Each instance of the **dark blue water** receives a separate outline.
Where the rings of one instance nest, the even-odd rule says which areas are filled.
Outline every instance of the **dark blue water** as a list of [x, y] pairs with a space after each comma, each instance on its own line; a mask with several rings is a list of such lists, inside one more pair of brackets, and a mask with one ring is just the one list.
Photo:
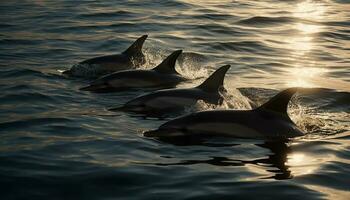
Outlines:
[[[24, 1], [16, 0], [0, 2], [0, 175], [0, 199], [218, 199], [272, 199], [346, 199], [350, 194], [350, 131], [350, 3], [344, 0], [304, 1], [202, 1], [104, 1], [40, 0]], [[148, 68], [160, 62], [167, 54], [176, 49], [184, 49], [184, 53], [179, 60], [177, 68], [180, 73], [196, 80], [178, 87], [188, 87], [199, 83], [215, 69], [224, 64], [232, 64], [225, 81], [225, 85], [229, 92], [222, 107], [207, 105], [202, 102], [187, 111], [213, 109], [251, 109], [249, 101], [258, 106], [281, 89], [294, 86], [323, 88], [312, 94], [301, 94], [292, 100], [289, 110], [290, 117], [308, 134], [290, 141], [270, 142], [255, 140], [223, 140], [219, 138], [206, 141], [159, 141], [143, 137], [142, 131], [156, 128], [167, 120], [139, 117], [124, 113], [108, 112], [108, 108], [120, 105], [143, 92], [125, 92], [117, 94], [95, 94], [79, 91], [89, 80], [62, 77], [60, 72], [85, 59], [101, 55], [118, 53], [122, 51], [134, 40], [144, 34], [150, 35], [145, 44], [147, 63], [143, 68]]]

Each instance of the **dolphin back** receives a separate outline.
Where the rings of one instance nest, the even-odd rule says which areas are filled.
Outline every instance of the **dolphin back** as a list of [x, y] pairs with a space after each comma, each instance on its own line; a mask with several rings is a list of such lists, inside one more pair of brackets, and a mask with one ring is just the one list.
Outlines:
[[137, 55], [142, 54], [142, 48], [144, 43], [148, 36], [149, 35], [144, 35], [142, 36], [135, 41], [130, 47], [129, 45], [129, 48], [122, 53], [125, 54], [131, 57]]
[[224, 78], [226, 73], [230, 67], [230, 65], [227, 65], [223, 66], [218, 69], [210, 76], [200, 85], [197, 87], [205, 91], [210, 92], [218, 92], [219, 88], [223, 86], [224, 82]]
[[160, 73], [171, 74], [177, 74], [177, 71], [175, 69], [175, 64], [177, 59], [182, 52], [182, 50], [179, 50], [175, 51], [162, 61], [159, 65], [152, 69]]
[[261, 106], [256, 109], [259, 110], [263, 110], [272, 111], [283, 115], [288, 116], [287, 112], [288, 104], [290, 100], [293, 96], [298, 90], [300, 88], [295, 87], [293, 88], [289, 88], [282, 91], [273, 97], [267, 102]]

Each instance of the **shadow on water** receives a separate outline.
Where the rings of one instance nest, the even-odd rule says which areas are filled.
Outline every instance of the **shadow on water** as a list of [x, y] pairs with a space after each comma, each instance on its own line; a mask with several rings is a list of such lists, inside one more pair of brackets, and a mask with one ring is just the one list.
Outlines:
[[[264, 168], [271, 176], [264, 177], [261, 179], [271, 179], [282, 180], [289, 179], [293, 178], [293, 175], [287, 164], [286, 165], [288, 155], [291, 151], [291, 147], [289, 145], [289, 140], [272, 140], [268, 141], [263, 141], [262, 143], [256, 142], [253, 143], [255, 146], [270, 150], [270, 152], [262, 158], [251, 159], [251, 160], [234, 159], [221, 156], [211, 156], [209, 159], [203, 160], [190, 159], [172, 163], [142, 163], [144, 164], [148, 164], [160, 166], [172, 166], [177, 165], [182, 166], [202, 164], [206, 164], [210, 165], [223, 167], [234, 166], [238, 166], [238, 167], [247, 165], [264, 166]], [[160, 141], [178, 146], [190, 146], [195, 145], [209, 147], [232, 147], [242, 145], [237, 143], [213, 142], [209, 141], [208, 138], [180, 137], [175, 137], [171, 138], [156, 138]]]

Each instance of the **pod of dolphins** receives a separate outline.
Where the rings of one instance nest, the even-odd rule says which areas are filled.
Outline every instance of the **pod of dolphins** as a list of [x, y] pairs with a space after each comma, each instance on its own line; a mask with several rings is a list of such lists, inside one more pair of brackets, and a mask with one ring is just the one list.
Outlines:
[[[197, 101], [201, 100], [207, 103], [219, 105], [223, 102], [223, 98], [220, 93], [224, 88], [224, 78], [226, 73], [229, 69], [231, 65], [226, 65], [221, 67], [214, 72], [202, 83], [196, 87], [180, 89], [174, 87], [180, 83], [188, 80], [176, 71], [175, 66], [176, 61], [183, 50], [174, 51], [157, 66], [148, 70], [142, 70], [137, 68], [145, 63], [145, 57], [142, 51], [142, 47], [148, 35], [144, 35], [139, 38], [126, 50], [119, 54], [98, 57], [82, 61], [63, 73], [69, 76], [78, 77], [97, 78], [88, 85], [80, 90], [95, 92], [115, 92], [129, 90], [154, 90], [125, 103], [123, 106], [109, 109], [111, 111], [119, 111], [128, 112], [160, 117], [169, 113], [182, 111], [189, 106], [195, 105]], [[253, 110], [216, 110], [196, 112], [178, 117], [163, 124], [158, 129], [144, 132], [144, 136], [158, 138], [189, 137], [228, 137], [243, 138], [266, 139], [286, 139], [304, 135], [303, 131], [300, 130], [290, 118], [287, 113], [288, 104], [293, 95], [304, 88], [289, 88], [280, 92], [263, 105]]]

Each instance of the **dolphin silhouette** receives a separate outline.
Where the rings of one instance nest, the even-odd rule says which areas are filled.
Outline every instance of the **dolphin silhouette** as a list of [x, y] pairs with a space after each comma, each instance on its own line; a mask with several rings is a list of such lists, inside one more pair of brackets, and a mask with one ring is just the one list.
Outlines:
[[89, 86], [81, 88], [81, 90], [91, 91], [98, 92], [103, 92], [120, 91], [130, 89], [153, 88], [168, 88], [172, 87], [176, 85], [182, 81], [187, 80], [179, 74], [175, 69], [176, 60], [183, 50], [177, 50], [171, 54], [165, 59], [159, 65], [154, 68], [150, 70], [126, 70], [118, 72], [113, 73], [102, 77], [92, 82]]
[[102, 56], [89, 59], [72, 66], [71, 69], [64, 71], [63, 74], [71, 76], [81, 77], [94, 78], [98, 77], [118, 71], [125, 70], [137, 67], [143, 65], [145, 62], [145, 58], [142, 52], [142, 47], [145, 41], [148, 36], [144, 35], [139, 38], [126, 50], [120, 54]]
[[287, 107], [290, 99], [298, 90], [298, 88], [289, 88], [279, 93], [263, 105], [253, 110], [216, 110], [199, 112], [180, 117], [165, 123], [156, 130], [145, 132], [143, 136], [150, 137], [198, 136], [210, 137], [215, 136], [246, 138], [281, 139], [297, 137], [305, 134], [292, 122], [287, 113]]
[[162, 116], [169, 113], [183, 110], [187, 107], [194, 105], [198, 100], [202, 100], [207, 103], [216, 104], [222, 103], [223, 98], [218, 91], [223, 88], [224, 77], [226, 73], [230, 67], [230, 65], [225, 65], [218, 69], [200, 85], [194, 88], [178, 89], [169, 89], [159, 90], [136, 98], [127, 102], [124, 106], [117, 108], [109, 109], [112, 111], [124, 111], [137, 113], [144, 114], [151, 116]]

